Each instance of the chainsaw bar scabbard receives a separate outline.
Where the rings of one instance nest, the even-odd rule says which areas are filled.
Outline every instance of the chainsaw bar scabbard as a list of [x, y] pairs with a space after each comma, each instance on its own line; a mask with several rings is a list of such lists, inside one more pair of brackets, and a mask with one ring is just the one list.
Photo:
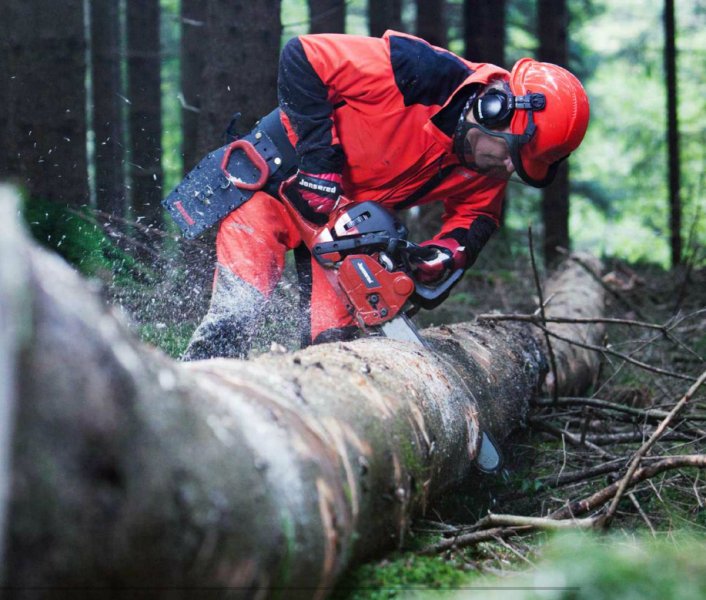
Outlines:
[[249, 199], [277, 171], [282, 168], [285, 160], [270, 136], [261, 128], [256, 127], [250, 134], [209, 153], [162, 202], [187, 238], [194, 238], [218, 222]]

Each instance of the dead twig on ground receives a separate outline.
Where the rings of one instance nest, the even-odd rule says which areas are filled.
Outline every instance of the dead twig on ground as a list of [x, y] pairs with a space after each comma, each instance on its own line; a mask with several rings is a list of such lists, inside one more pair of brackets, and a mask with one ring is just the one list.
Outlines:
[[[424, 555], [435, 554], [448, 550], [461, 548], [494, 539], [503, 539], [540, 530], [581, 529], [601, 527], [604, 515], [587, 518], [576, 517], [599, 508], [615, 497], [620, 488], [621, 480], [605, 487], [588, 497], [576, 502], [572, 502], [544, 517], [532, 517], [520, 515], [496, 514], [490, 513], [469, 527], [458, 530], [458, 535], [454, 535], [423, 549], [420, 553]], [[669, 470], [687, 467], [706, 468], [706, 455], [672, 456], [659, 460], [632, 473], [628, 484], [633, 485]]]
[[[652, 408], [648, 409], [640, 409], [596, 398], [568, 397], [560, 397], [558, 400], [558, 406], [570, 406], [574, 405], [591, 407], [624, 413], [630, 415], [651, 421], [658, 421], [664, 418], [668, 415], [667, 411]], [[544, 407], [551, 407], [553, 402], [541, 399], [535, 402], [535, 406]], [[689, 415], [689, 420], [696, 421], [706, 421], [706, 415]]]
[[608, 527], [613, 519], [618, 504], [622, 496], [627, 488], [631, 483], [632, 478], [639, 466], [641, 460], [660, 438], [671, 422], [689, 401], [706, 380], [706, 371], [704, 371], [696, 381], [675, 405], [674, 407], [658, 426], [652, 435], [638, 450], [633, 457], [626, 473], [621, 481], [610, 506], [603, 518], [601, 522], [601, 527]]
[[536, 429], [549, 433], [560, 439], [564, 439], [572, 445], [576, 447], [581, 447], [592, 450], [599, 455], [605, 458], [615, 458], [615, 456], [598, 446], [587, 441], [583, 442], [581, 441], [580, 437], [558, 428], [550, 424], [546, 423], [535, 417], [530, 417], [529, 421], [531, 426]]
[[695, 381], [694, 377], [659, 368], [637, 360], [623, 353], [611, 349], [605, 346], [599, 346], [577, 341], [558, 334], [538, 323], [533, 324], [553, 337], [571, 344], [587, 349], [611, 355], [621, 359], [645, 370], [675, 378], [691, 381]]
[[530, 527], [496, 527], [487, 530], [468, 533], [445, 539], [439, 542], [421, 550], [418, 554], [425, 555], [434, 555], [446, 551], [465, 547], [489, 540], [506, 539], [513, 536], [534, 530]]
[[504, 321], [513, 321], [535, 323], [545, 322], [552, 323], [591, 324], [599, 323], [632, 326], [661, 331], [665, 331], [668, 326], [663, 324], [658, 324], [628, 319], [612, 318], [607, 317], [599, 318], [574, 318], [552, 317], [540, 318], [536, 314], [518, 313], [505, 313], [501, 314], [487, 313], [482, 313], [475, 318], [479, 320]]
[[653, 477], [658, 474], [668, 470], [687, 467], [706, 468], [706, 455], [702, 454], [684, 455], [670, 456], [654, 462], [650, 465], [634, 470], [629, 479], [624, 478], [601, 489], [588, 497], [578, 501], [572, 502], [550, 514], [549, 518], [558, 519], [573, 518], [577, 516], [599, 508], [615, 497], [622, 482], [627, 480], [626, 488]]
[[578, 256], [572, 254], [566, 249], [556, 248], [559, 252], [565, 255], [571, 260], [578, 264], [596, 281], [610, 294], [627, 308], [634, 313], [643, 321], [649, 321], [638, 307], [611, 286], [608, 285], [599, 274], [595, 273], [589, 265]]
[[653, 537], [656, 537], [656, 533], [655, 529], [650, 520], [647, 514], [643, 510], [641, 505], [632, 491], [631, 493], [628, 493], [628, 496], [631, 501], [643, 520], [646, 524], [650, 530]]

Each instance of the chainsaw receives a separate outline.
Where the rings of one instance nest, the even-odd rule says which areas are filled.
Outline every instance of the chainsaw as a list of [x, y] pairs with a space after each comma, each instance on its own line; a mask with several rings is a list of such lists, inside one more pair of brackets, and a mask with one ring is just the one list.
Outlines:
[[[420, 334], [410, 318], [419, 308], [432, 309], [445, 300], [451, 289], [463, 275], [463, 269], [456, 269], [435, 286], [427, 286], [414, 279], [414, 263], [434, 257], [435, 250], [409, 242], [407, 229], [388, 209], [372, 201], [356, 203], [341, 195], [325, 224], [319, 225], [311, 222], [303, 216], [287, 193], [289, 180], [280, 185], [280, 197], [298, 229], [303, 242], [324, 270], [328, 280], [360, 328], [369, 335], [380, 335], [393, 339], [416, 343], [428, 349], [428, 344]], [[503, 464], [498, 445], [489, 434], [482, 431], [475, 465], [484, 473], [497, 473]], [[473, 397], [471, 390], [467, 388], [469, 397]]]
[[420, 246], [408, 240], [408, 231], [392, 212], [378, 203], [370, 201], [356, 203], [341, 195], [326, 224], [316, 225], [303, 216], [287, 193], [287, 181], [280, 188], [280, 195], [301, 236], [302, 241], [312, 255], [323, 268], [328, 280], [360, 329], [369, 335], [380, 335], [393, 339], [412, 342], [429, 347], [409, 318], [421, 308], [431, 309], [439, 305], [463, 275], [463, 269], [457, 269], [435, 286], [427, 286], [414, 279], [414, 263], [434, 257], [436, 252], [431, 248]]

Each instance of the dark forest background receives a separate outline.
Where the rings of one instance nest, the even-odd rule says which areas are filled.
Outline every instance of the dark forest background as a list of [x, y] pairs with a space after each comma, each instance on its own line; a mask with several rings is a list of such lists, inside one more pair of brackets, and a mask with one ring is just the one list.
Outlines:
[[476, 61], [492, 62], [510, 68], [516, 59], [527, 55], [570, 67], [584, 81], [592, 100], [592, 121], [586, 141], [551, 187], [542, 193], [520, 185], [510, 186], [506, 222], [509, 229], [522, 230], [533, 221], [548, 263], [557, 257], [556, 247], [589, 248], [599, 253], [666, 266], [704, 259], [697, 253], [706, 233], [700, 207], [704, 181], [704, 81], [706, 46], [700, 33], [706, 20], [704, 2], [632, 0], [612, 4], [604, 0], [309, 0], [238, 2], [219, 0], [68, 0], [64, 2], [3, 0], [0, 64], [0, 178], [19, 182], [32, 202], [93, 211], [94, 216], [111, 219], [112, 233], [144, 259], [160, 248], [145, 230], [171, 231], [159, 202], [206, 151], [222, 144], [222, 133], [234, 112], [241, 112], [240, 129], [245, 130], [276, 104], [276, 68], [280, 47], [290, 36], [308, 32], [339, 32], [379, 35], [388, 27], [416, 34]]

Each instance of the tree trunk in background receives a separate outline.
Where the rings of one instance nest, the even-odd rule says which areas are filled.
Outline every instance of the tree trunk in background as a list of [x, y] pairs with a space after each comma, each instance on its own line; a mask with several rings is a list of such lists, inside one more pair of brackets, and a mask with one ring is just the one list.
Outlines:
[[[569, 169], [567, 161], [558, 170], [554, 182], [542, 191], [542, 217], [544, 228], [544, 261], [548, 266], [554, 263], [562, 256], [556, 249], [560, 247], [568, 249], [570, 245], [569, 230]], [[539, 60], [556, 64], [568, 68], [568, 35], [569, 17], [566, 0], [538, 0], [539, 45], [538, 54]]]
[[[10, 284], [0, 288], [0, 307], [13, 306], [11, 321], [28, 324], [4, 342], [11, 352], [0, 356], [0, 370], [9, 356], [17, 357], [16, 384], [4, 398], [15, 416], [11, 424], [13, 452], [4, 581], [7, 591], [54, 586], [69, 588], [151, 588], [154, 597], [174, 597], [174, 589], [220, 588], [223, 595], [240, 589], [244, 597], [323, 597], [346, 567], [399, 545], [413, 516], [424, 514], [441, 494], [488, 484], [472, 466], [481, 430], [490, 432], [501, 445], [508, 445], [512, 431], [522, 426], [546, 365], [545, 350], [526, 327], [498, 323], [452, 325], [424, 331], [432, 349], [380, 338], [314, 346], [293, 354], [266, 355], [252, 361], [220, 359], [180, 364], [137, 342], [112, 315], [103, 300], [58, 259], [34, 247], [17, 231], [16, 212], [7, 190], [0, 189], [0, 278]], [[545, 287], [553, 293], [548, 316], [601, 316], [604, 289], [580, 267], [569, 268]], [[578, 365], [586, 351], [564, 355], [564, 347], [556, 344], [557, 366], [570, 377], [558, 377], [562, 395], [589, 383], [592, 373]], [[603, 332], [595, 325], [563, 325], [585, 342], [597, 343]], [[23, 277], [6, 278], [6, 273], [16, 267]], [[32, 297], [32, 303], [12, 301]]]
[[[185, 167], [194, 165], [208, 152], [224, 144], [224, 133], [234, 113], [241, 112], [238, 128], [239, 133], [246, 133], [260, 117], [268, 113], [277, 106], [276, 84], [281, 32], [280, 0], [263, 0], [256, 2], [234, 2], [227, 0], [183, 0], [183, 16], [196, 21], [182, 42], [189, 45], [181, 50], [192, 55], [188, 65], [182, 65], [182, 81], [186, 102], [191, 104], [186, 90], [190, 90], [191, 97], [197, 96], [199, 112], [194, 114], [196, 119], [184, 121]], [[189, 294], [191, 304], [204, 303], [203, 312], [207, 309], [215, 263], [215, 228], [199, 238], [198, 243], [185, 243], [181, 247], [189, 279], [194, 284], [184, 292]]]
[[677, 50], [676, 45], [675, 10], [674, 0], [665, 0], [664, 7], [664, 30], [665, 40], [664, 57], [666, 78], [667, 112], [668, 166], [669, 190], [671, 265], [675, 266], [681, 263], [682, 253], [681, 224], [681, 209], [680, 188], [681, 184], [680, 165], [680, 150], [678, 112]]
[[0, 108], [0, 138], [3, 142], [0, 148], [0, 180], [4, 180], [12, 174], [12, 152], [13, 146], [10, 142], [10, 136], [14, 135], [11, 131], [11, 115], [12, 111], [11, 100], [12, 96], [10, 93], [12, 82], [11, 53], [18, 40], [11, 37], [10, 32], [14, 27], [16, 7], [17, 2], [6, 3], [3, 17], [0, 21]]
[[[180, 70], [182, 101], [182, 136], [183, 170], [186, 175], [217, 142], [205, 149], [200, 146], [201, 138], [199, 131], [202, 121], [200, 113], [202, 105], [202, 97], [211, 93], [204, 83], [204, 73], [208, 48], [207, 28], [208, 3], [203, 0], [181, 0], [181, 33]], [[215, 231], [208, 231], [197, 241], [180, 240], [180, 264], [187, 271], [189, 284], [182, 290], [184, 305], [190, 307], [192, 314], [187, 317], [193, 319], [193, 314], [202, 316], [208, 309], [215, 265]]]
[[59, 3], [52, 0], [36, 0], [31, 2], [13, 0], [3, 2], [0, 20], [0, 42], [3, 56], [0, 60], [3, 79], [0, 83], [3, 104], [0, 109], [4, 113], [1, 125], [0, 176], [14, 178], [33, 196], [72, 206], [80, 206], [88, 202], [88, 177], [86, 147], [86, 118], [84, 0], [69, 0]]
[[417, 11], [416, 34], [430, 43], [437, 46], [446, 47], [447, 43], [447, 29], [445, 15], [445, 10], [446, 0], [416, 0]]
[[464, 37], [465, 57], [474, 62], [486, 62], [505, 67], [505, 42], [506, 38], [505, 25], [505, 0], [464, 0]]
[[309, 33], [345, 33], [346, 8], [346, 4], [345, 0], [308, 0], [309, 18], [310, 22]]
[[183, 170], [186, 175], [200, 160], [203, 156], [199, 152], [198, 142], [199, 112], [201, 104], [201, 94], [206, 91], [203, 87], [203, 71], [205, 64], [205, 55], [204, 51], [207, 11], [207, 3], [202, 0], [181, 0], [181, 49], [180, 53], [181, 85], [181, 90], [183, 98], [182, 119], [182, 132]]
[[[445, 0], [416, 0], [417, 9], [416, 34], [431, 44], [445, 48], [447, 44], [447, 29], [445, 15]], [[444, 208], [442, 203], [435, 202], [419, 206], [418, 210], [406, 211], [403, 217], [405, 223], [409, 229], [411, 240], [423, 241], [438, 233]]]
[[90, 9], [92, 96], [94, 141], [96, 207], [103, 212], [120, 217], [126, 217], [126, 206], [124, 168], [124, 132], [123, 121], [124, 93], [121, 83], [121, 35], [119, 3], [114, 0], [93, 0], [89, 3]]
[[202, 38], [202, 51], [207, 58], [205, 66], [202, 86], [201, 109], [199, 116], [199, 156], [225, 143], [223, 135], [233, 114], [238, 111], [242, 114], [240, 132], [247, 132], [259, 118], [277, 107], [276, 83], [281, 31], [280, 0], [263, 0], [256, 2], [233, 2], [229, 0], [208, 0], [206, 28]]
[[[488, 62], [506, 68], [505, 62], [506, 26], [506, 0], [464, 0], [463, 12], [464, 26], [464, 56], [474, 62]], [[509, 204], [509, 189], [506, 188], [502, 211], [500, 218], [501, 226], [504, 224]]]
[[371, 36], [380, 38], [387, 29], [398, 31], [402, 31], [402, 21], [401, 16], [402, 4], [402, 0], [368, 0], [368, 8], [369, 30]]
[[127, 50], [130, 148], [129, 170], [131, 186], [131, 203], [134, 217], [140, 224], [160, 229], [164, 223], [161, 203], [163, 192], [162, 188], [161, 145], [162, 126], [161, 121], [161, 94], [160, 13], [159, 0], [127, 0]]

